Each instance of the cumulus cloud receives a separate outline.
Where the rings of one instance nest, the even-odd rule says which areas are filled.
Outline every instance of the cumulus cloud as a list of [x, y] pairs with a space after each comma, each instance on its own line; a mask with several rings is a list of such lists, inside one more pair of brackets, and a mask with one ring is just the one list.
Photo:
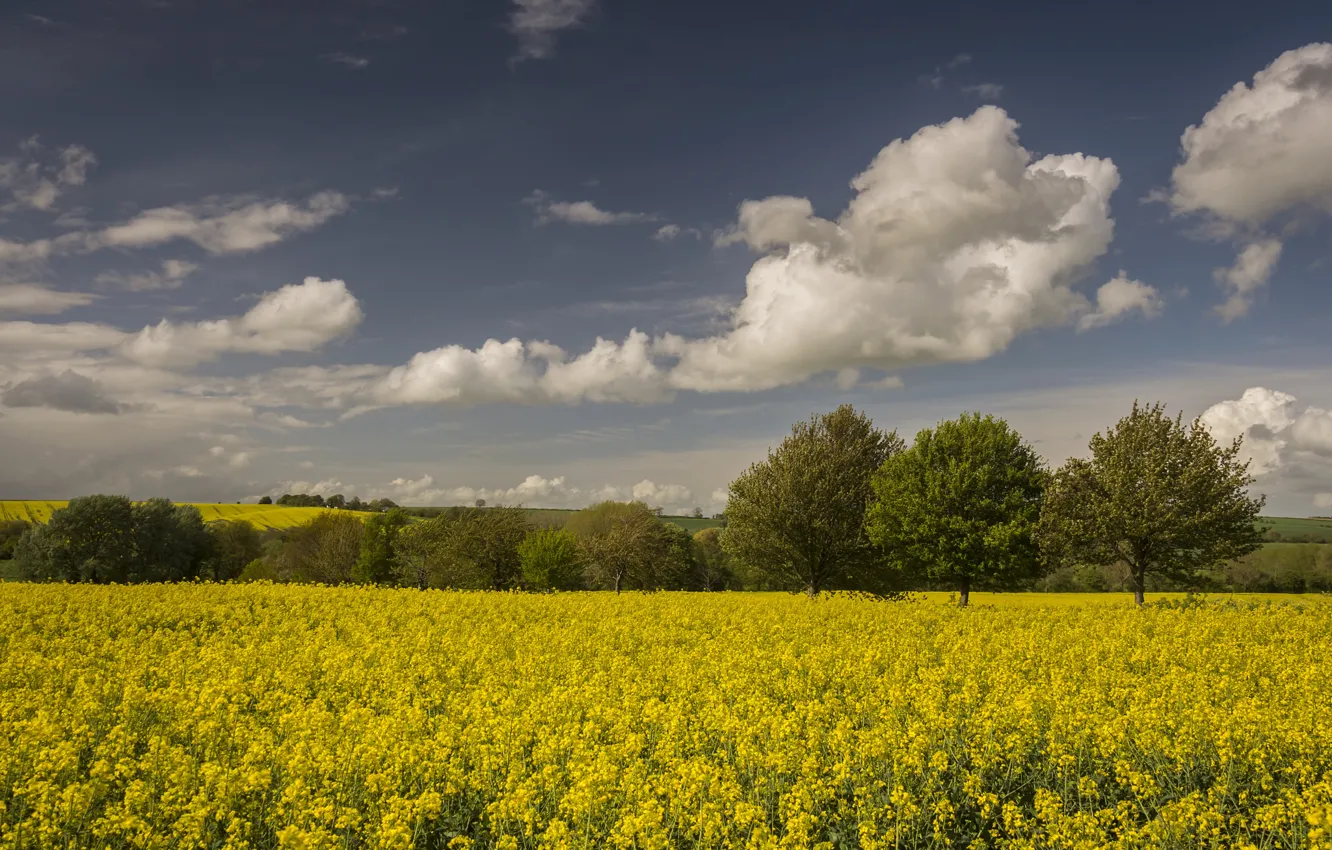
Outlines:
[[1302, 453], [1332, 459], [1332, 411], [1311, 406], [1297, 412], [1296, 407], [1297, 398], [1291, 394], [1262, 387], [1253, 387], [1246, 390], [1239, 399], [1222, 401], [1209, 407], [1199, 418], [1219, 442], [1227, 444], [1237, 437], [1243, 437], [1242, 456], [1250, 461], [1250, 472], [1255, 475], [1265, 475], [1292, 464], [1296, 455]]
[[385, 488], [372, 488], [368, 491], [371, 497], [388, 497], [401, 504], [425, 506], [470, 505], [481, 498], [491, 505], [521, 505], [528, 507], [579, 509], [601, 501], [642, 501], [669, 514], [685, 514], [695, 505], [689, 488], [676, 484], [658, 484], [646, 478], [629, 487], [608, 484], [594, 487], [580, 487], [572, 485], [565, 476], [546, 477], [539, 474], [528, 475], [515, 486], [494, 488], [465, 486], [446, 487], [438, 485], [432, 475], [424, 474], [416, 478], [400, 477], [392, 480]]
[[679, 359], [669, 378], [673, 387], [700, 390], [758, 390], [801, 382], [818, 373], [863, 367], [888, 370], [915, 364], [980, 360], [1005, 349], [1018, 334], [1034, 328], [1065, 323], [1091, 308], [1086, 298], [1069, 287], [1068, 280], [1105, 252], [1114, 231], [1107, 204], [1120, 179], [1113, 162], [1079, 154], [1033, 158], [1017, 143], [1016, 124], [1002, 109], [986, 106], [967, 117], [924, 128], [909, 139], [893, 141], [851, 184], [858, 194], [837, 220], [819, 218], [806, 198], [780, 196], [741, 204], [738, 226], [720, 242], [742, 241], [765, 254], [749, 271], [746, 296], [734, 312], [729, 333], [696, 341], [667, 334], [657, 348]]
[[679, 225], [673, 224], [662, 225], [654, 234], [652, 238], [658, 241], [667, 242], [673, 240], [680, 235], [681, 229]]
[[325, 191], [311, 196], [302, 204], [279, 200], [258, 200], [250, 198], [213, 198], [197, 204], [153, 208], [140, 213], [128, 221], [85, 236], [85, 247], [90, 250], [107, 247], [142, 248], [180, 240], [190, 241], [212, 255], [251, 252], [275, 244], [290, 235], [315, 229], [351, 208], [348, 199], [339, 192]]
[[538, 189], [524, 199], [524, 203], [535, 209], [537, 224], [560, 222], [577, 225], [601, 226], [634, 223], [653, 220], [654, 216], [648, 214], [635, 212], [613, 212], [602, 210], [590, 201], [563, 202], [553, 200], [547, 193]]
[[1122, 269], [1115, 278], [1102, 285], [1097, 291], [1095, 310], [1080, 317], [1077, 327], [1081, 331], [1104, 326], [1115, 322], [1136, 311], [1148, 318], [1158, 317], [1163, 310], [1162, 300], [1156, 289], [1140, 281], [1128, 278], [1127, 273]]
[[57, 314], [76, 307], [87, 306], [95, 301], [97, 296], [87, 293], [58, 291], [34, 284], [0, 284], [0, 314], [23, 315], [48, 315]]
[[242, 316], [209, 321], [176, 323], [163, 319], [159, 324], [147, 327], [119, 346], [119, 353], [130, 360], [146, 365], [188, 367], [228, 352], [271, 354], [294, 351], [310, 352], [351, 332], [364, 318], [359, 303], [342, 281], [307, 277], [302, 283], [288, 285], [262, 296], [258, 303]]
[[509, 31], [519, 39], [519, 48], [515, 58], [519, 60], [547, 58], [553, 54], [558, 33], [564, 30], [581, 25], [596, 6], [596, 0], [515, 0], [509, 19]]
[[11, 195], [13, 205], [43, 211], [52, 211], [60, 194], [68, 187], [84, 185], [88, 171], [98, 160], [88, 149], [76, 144], [50, 151], [34, 135], [20, 145], [19, 156], [0, 158], [0, 188]]
[[1254, 76], [1252, 86], [1238, 81], [1198, 123], [1186, 129], [1182, 138], [1183, 161], [1173, 169], [1170, 202], [1176, 214], [1203, 214], [1213, 235], [1238, 238], [1246, 244], [1232, 270], [1218, 270], [1218, 280], [1230, 290], [1229, 298], [1219, 311], [1226, 320], [1246, 313], [1254, 290], [1264, 285], [1280, 254], [1280, 242], [1263, 234], [1263, 228], [1280, 215], [1302, 211], [1332, 213], [1332, 157], [1328, 157], [1328, 138], [1332, 137], [1332, 43], [1314, 43], [1286, 52]]
[[415, 355], [409, 362], [392, 370], [369, 391], [371, 404], [471, 404], [491, 402], [532, 403], [576, 403], [582, 401], [648, 403], [669, 398], [661, 370], [654, 364], [649, 336], [635, 330], [621, 343], [599, 338], [589, 351], [571, 359], [563, 349], [549, 343], [489, 340], [475, 351], [454, 345]]
[[98, 275], [95, 279], [96, 283], [115, 285], [131, 291], [167, 290], [179, 288], [188, 276], [198, 269], [197, 264], [177, 259], [168, 259], [163, 261], [161, 270], [128, 274], [116, 272], [106, 272]]
[[51, 374], [19, 382], [0, 395], [0, 403], [12, 408], [48, 408], [67, 412], [93, 414], [118, 414], [122, 412], [122, 405], [108, 397], [100, 383], [70, 369], [58, 374]]
[[1279, 260], [1283, 246], [1278, 239], [1271, 238], [1249, 243], [1241, 250], [1232, 267], [1214, 270], [1214, 278], [1230, 292], [1225, 302], [1215, 308], [1216, 313], [1227, 323], [1248, 313], [1255, 294], [1267, 283]]

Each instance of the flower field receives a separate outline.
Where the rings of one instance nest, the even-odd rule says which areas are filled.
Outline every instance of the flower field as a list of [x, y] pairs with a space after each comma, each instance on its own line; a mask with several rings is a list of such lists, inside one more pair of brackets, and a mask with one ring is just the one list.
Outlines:
[[501, 594], [255, 585], [149, 585], [126, 587], [0, 584], [0, 846], [8, 848], [807, 847], [1139, 848], [1332, 848], [1332, 605], [1316, 599], [1290, 604], [1240, 600], [1188, 609], [1133, 609], [1129, 602], [954, 609], [934, 599], [900, 603], [763, 594]]
[[[324, 512], [325, 508], [246, 504], [214, 503], [190, 503], [199, 510], [205, 523], [220, 520], [243, 520], [260, 529], [290, 529], [307, 522]], [[48, 522], [52, 511], [67, 506], [67, 501], [17, 500], [0, 500], [0, 521], [19, 520], [36, 523]], [[358, 516], [369, 516], [362, 512], [353, 512]]]

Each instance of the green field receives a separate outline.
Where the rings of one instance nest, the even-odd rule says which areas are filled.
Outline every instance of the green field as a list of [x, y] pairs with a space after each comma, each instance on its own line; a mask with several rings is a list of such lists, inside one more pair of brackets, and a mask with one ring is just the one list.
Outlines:
[[[526, 508], [526, 512], [533, 525], [544, 526], [563, 525], [571, 515], [578, 511], [571, 509]], [[661, 517], [663, 521], [678, 525], [691, 533], [708, 528], [720, 527], [723, 523], [717, 519], [665, 515]], [[408, 511], [427, 515], [447, 510], [441, 507], [406, 507]]]
[[1311, 538], [1324, 538], [1322, 542], [1332, 543], [1332, 519], [1324, 518], [1263, 517], [1259, 519], [1263, 525], [1280, 534], [1282, 538], [1294, 538], [1307, 535]]
[[[191, 503], [198, 508], [205, 522], [224, 520], [243, 520], [260, 529], [289, 529], [307, 522], [327, 510], [323, 508], [307, 507], [286, 507], [270, 505], [213, 503]], [[67, 501], [15, 500], [0, 500], [0, 521], [17, 520], [44, 524], [49, 518], [52, 511], [67, 506]], [[356, 516], [366, 517], [370, 513], [354, 512]]]

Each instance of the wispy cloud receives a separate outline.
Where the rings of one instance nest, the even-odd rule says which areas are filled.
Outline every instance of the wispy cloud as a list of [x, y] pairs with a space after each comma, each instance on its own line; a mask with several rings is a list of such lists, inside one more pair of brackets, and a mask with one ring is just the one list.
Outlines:
[[1004, 86], [999, 84], [984, 82], [979, 84], [962, 86], [962, 91], [968, 93], [973, 94], [983, 100], [989, 101], [998, 99], [1003, 92]]
[[515, 0], [509, 19], [509, 31], [519, 39], [519, 49], [513, 60], [549, 58], [553, 54], [558, 33], [564, 30], [581, 25], [596, 6], [596, 0]]
[[361, 70], [367, 67], [370, 63], [368, 58], [340, 52], [326, 54], [323, 58], [327, 61], [345, 66], [354, 70]]
[[557, 222], [579, 225], [600, 226], [635, 223], [657, 220], [655, 215], [638, 212], [614, 212], [601, 209], [592, 202], [587, 200], [573, 202], [555, 201], [545, 191], [537, 190], [522, 200], [536, 211], [536, 220], [538, 224]]

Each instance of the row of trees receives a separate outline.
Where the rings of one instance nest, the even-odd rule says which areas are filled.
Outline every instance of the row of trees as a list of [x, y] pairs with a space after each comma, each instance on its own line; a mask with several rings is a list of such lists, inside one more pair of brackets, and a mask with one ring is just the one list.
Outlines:
[[1264, 539], [1257, 522], [1265, 498], [1248, 496], [1247, 462], [1238, 461], [1240, 440], [1220, 447], [1204, 426], [1166, 417], [1162, 405], [1135, 405], [1109, 432], [1092, 437], [1090, 459], [1070, 459], [1061, 469], [1050, 471], [1033, 449], [1004, 420], [972, 413], [921, 431], [908, 449], [895, 432], [882, 432], [849, 405], [796, 426], [790, 437], [731, 484], [723, 549], [734, 561], [771, 574], [781, 584], [815, 594], [826, 589], [892, 590], [930, 582], [954, 586], [964, 606], [972, 588], [1006, 589], [1027, 585], [1062, 567], [1124, 565], [1138, 604], [1142, 603], [1149, 576], [1189, 584], [1203, 571], [1258, 550]]
[[397, 507], [362, 521], [348, 514], [325, 513], [289, 533], [284, 544], [259, 556], [244, 569], [241, 578], [326, 583], [362, 583], [423, 588], [563, 590], [596, 589], [619, 591], [626, 589], [718, 590], [738, 586], [727, 569], [716, 529], [707, 529], [692, 536], [682, 527], [660, 521], [648, 506], [640, 502], [603, 502], [573, 514], [564, 527], [536, 527], [520, 507], [450, 508], [419, 522]]
[[[330, 509], [369, 512], [382, 512], [399, 506], [390, 499], [382, 498], [363, 502], [359, 497], [346, 498], [343, 494], [335, 494], [327, 497], [317, 494], [283, 494], [276, 501], [276, 505], [287, 507], [325, 507]], [[274, 504], [274, 500], [268, 496], [263, 496], [257, 502], [262, 505]]]

